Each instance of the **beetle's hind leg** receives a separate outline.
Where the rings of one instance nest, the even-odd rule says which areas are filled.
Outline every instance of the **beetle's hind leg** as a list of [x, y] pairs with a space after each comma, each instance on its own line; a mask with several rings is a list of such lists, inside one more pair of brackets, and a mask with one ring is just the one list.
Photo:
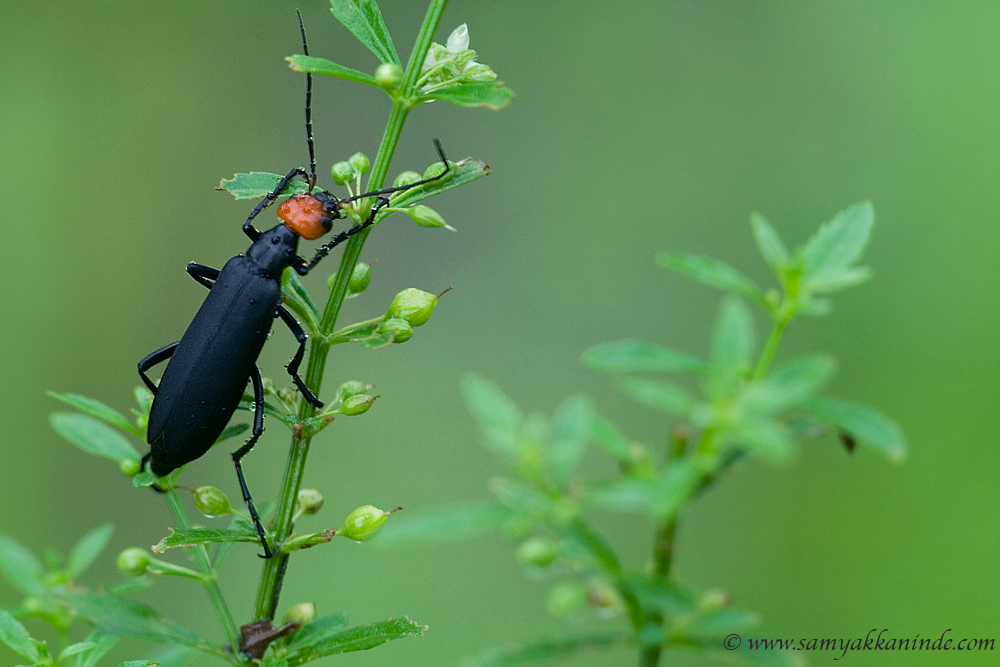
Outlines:
[[138, 371], [142, 380], [153, 394], [155, 396], [158, 390], [157, 385], [150, 380], [146, 374], [150, 368], [170, 358], [175, 352], [180, 341], [177, 341], [161, 348], [151, 353], [138, 362]]
[[263, 431], [264, 403], [263, 386], [259, 370], [254, 366], [251, 372], [251, 379], [254, 391], [254, 419], [251, 438], [232, 455], [242, 494], [264, 550], [263, 558], [270, 558], [276, 555], [269, 547], [264, 529], [245, 480], [241, 464], [242, 458], [253, 448]]
[[298, 373], [298, 369], [303, 358], [305, 350], [305, 345], [308, 338], [301, 326], [290, 312], [280, 305], [277, 310], [277, 315], [289, 328], [299, 344], [298, 349], [286, 368], [297, 388], [310, 404], [318, 409], [322, 409], [324, 405], [306, 385]]

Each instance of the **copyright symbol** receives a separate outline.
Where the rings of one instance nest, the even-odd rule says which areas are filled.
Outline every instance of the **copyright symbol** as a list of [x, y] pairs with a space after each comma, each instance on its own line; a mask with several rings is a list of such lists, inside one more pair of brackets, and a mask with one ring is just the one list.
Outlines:
[[728, 650], [734, 650], [738, 648], [741, 644], [741, 639], [740, 635], [734, 633], [725, 637], [723, 644], [724, 648]]

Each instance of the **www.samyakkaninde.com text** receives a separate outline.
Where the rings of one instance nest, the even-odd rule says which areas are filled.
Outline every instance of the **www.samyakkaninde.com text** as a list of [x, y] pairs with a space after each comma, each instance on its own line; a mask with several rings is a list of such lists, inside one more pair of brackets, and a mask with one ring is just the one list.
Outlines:
[[995, 638], [957, 638], [948, 636], [952, 629], [947, 629], [938, 638], [922, 638], [919, 633], [913, 637], [887, 637], [888, 629], [873, 629], [863, 638], [838, 639], [832, 638], [787, 639], [744, 638], [738, 634], [730, 634], [723, 641], [723, 647], [729, 650], [735, 650], [743, 646], [744, 650], [757, 651], [828, 651], [841, 653], [835, 660], [843, 658], [851, 651], [993, 651]]

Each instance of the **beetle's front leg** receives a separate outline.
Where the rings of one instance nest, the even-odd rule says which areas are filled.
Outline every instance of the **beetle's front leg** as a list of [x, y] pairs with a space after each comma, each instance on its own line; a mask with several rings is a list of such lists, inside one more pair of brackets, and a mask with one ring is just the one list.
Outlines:
[[280, 305], [275, 316], [280, 318], [292, 332], [299, 344], [297, 351], [290, 362], [286, 366], [287, 371], [291, 375], [293, 382], [308, 402], [318, 409], [322, 409], [324, 405], [306, 385], [298, 374], [298, 370], [304, 355], [306, 342], [309, 338], [290, 312]]

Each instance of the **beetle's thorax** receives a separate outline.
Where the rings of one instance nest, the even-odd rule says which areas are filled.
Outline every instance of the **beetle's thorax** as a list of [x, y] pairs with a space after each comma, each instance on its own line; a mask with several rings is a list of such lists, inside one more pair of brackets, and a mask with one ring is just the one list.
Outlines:
[[265, 274], [272, 276], [279, 276], [285, 268], [292, 265], [296, 256], [299, 236], [283, 224], [279, 224], [273, 228], [262, 233], [246, 252], [246, 257], [259, 266]]

